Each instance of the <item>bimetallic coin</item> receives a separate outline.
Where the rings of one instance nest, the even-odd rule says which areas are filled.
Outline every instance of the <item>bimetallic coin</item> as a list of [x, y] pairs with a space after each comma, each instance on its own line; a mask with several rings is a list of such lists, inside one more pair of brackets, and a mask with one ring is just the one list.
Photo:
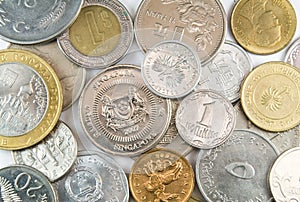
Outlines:
[[50, 65], [39, 57], [29, 52], [21, 50], [9, 49], [0, 52], [0, 148], [14, 150], [28, 147], [40, 141], [52, 131], [58, 120], [61, 113], [63, 100], [62, 91], [59, 80]]
[[245, 130], [235, 130], [231, 136], [221, 145], [215, 148], [208, 150], [200, 150], [196, 163], [196, 178], [200, 191], [208, 202], [225, 201], [262, 201], [266, 202], [270, 200], [272, 196], [267, 184], [267, 175], [270, 167], [277, 157], [278, 153], [272, 143], [254, 132]]
[[135, 20], [135, 32], [137, 41], [142, 50], [145, 52], [159, 42], [167, 40], [178, 40], [184, 42], [193, 48], [197, 53], [203, 65], [213, 58], [224, 41], [227, 28], [226, 18], [224, 10], [219, 0], [188, 0], [184, 1], [178, 0], [143, 0], [140, 5]]
[[50, 42], [52, 43], [22, 46], [20, 45], [12, 44], [10, 48], [27, 50], [39, 56], [45, 60], [53, 68], [57, 75], [60, 81], [62, 88], [64, 100], [63, 98], [63, 110], [65, 110], [71, 106], [79, 97], [81, 93], [85, 83], [86, 77], [86, 70], [69, 61], [60, 51], [56, 42]]
[[293, 43], [288, 50], [285, 58], [285, 62], [286, 62], [298, 68], [300, 68], [300, 54], [299, 56], [300, 50], [300, 39], [299, 39]]
[[275, 162], [270, 171], [269, 178], [269, 182], [270, 188], [275, 200], [279, 202], [287, 201], [291, 202], [295, 201], [296, 202], [300, 200], [299, 185], [299, 176], [300, 178], [299, 171], [300, 165], [299, 161], [300, 155], [300, 147], [296, 147], [286, 151], [277, 158]]
[[194, 51], [189, 47], [181, 42], [171, 41], [165, 41], [161, 43], [156, 45], [148, 51], [146, 55], [142, 64], [142, 74], [144, 81], [151, 91], [156, 94], [163, 97], [168, 98], [179, 98], [184, 96], [191, 92], [197, 84], [200, 78], [201, 70], [201, 64], [198, 57]]
[[163, 150], [157, 150], [151, 151], [141, 156], [137, 159], [132, 167], [129, 178], [129, 184], [131, 192], [133, 196], [137, 202], [148, 201], [174, 201], [187, 202], [190, 196], [193, 191], [194, 185], [194, 173], [192, 168], [189, 162], [185, 158], [174, 152], [170, 150], [161, 149]]
[[7, 1], [0, 0], [0, 5], [1, 14], [0, 19], [0, 24], [1, 28], [0, 33], [0, 37], [5, 40], [16, 43], [23, 44], [32, 44], [41, 42], [49, 40], [54, 38], [62, 32], [74, 21], [78, 14], [80, 10], [82, 4], [84, 0], [69, 1], [65, 0], [49, 0], [45, 1], [29, 0]]
[[113, 202], [127, 202], [129, 198], [129, 189], [127, 179], [125, 174], [121, 167], [111, 158], [104, 153], [88, 152], [79, 152], [78, 156], [70, 172], [64, 177], [60, 180], [55, 183], [55, 185], [58, 191], [59, 200], [63, 202], [98, 202], [102, 201]]
[[0, 200], [4, 202], [15, 201], [13, 202], [30, 201], [38, 201], [40, 202], [45, 201], [58, 202], [56, 191], [51, 184], [43, 174], [36, 170], [28, 166], [22, 165], [16, 165], [12, 166], [6, 167], [0, 170]]
[[85, 87], [79, 101], [79, 111], [82, 126], [86, 134], [97, 147], [109, 153], [118, 155], [131, 156], [135, 156], [148, 150], [155, 146], [163, 136], [169, 126], [171, 115], [171, 107], [170, 101], [157, 96], [150, 91], [143, 82], [140, 70], [138, 67], [130, 65], [118, 65], [110, 68], [94, 77]]
[[300, 73], [298, 69], [289, 64], [281, 62], [269, 62], [256, 67], [246, 78], [241, 89], [241, 103], [245, 113], [250, 120], [257, 126], [266, 130], [276, 132], [288, 130], [300, 124]]
[[49, 181], [54, 181], [63, 176], [70, 168], [73, 164], [77, 156], [77, 143], [75, 138], [72, 132], [68, 126], [63, 123], [64, 122], [59, 121], [57, 125], [47, 137], [39, 143], [29, 148], [12, 152], [14, 160], [16, 164], [22, 164], [30, 166], [38, 170], [48, 177]]
[[226, 141], [233, 130], [235, 126], [236, 119], [235, 118], [235, 112], [233, 107], [229, 100], [228, 100], [223, 96], [215, 92], [211, 91], [199, 91], [191, 94], [184, 98], [180, 104], [176, 114], [176, 126], [180, 135], [186, 142], [195, 147], [203, 149], [207, 149], [215, 147], [221, 144]]
[[231, 26], [232, 32], [235, 38], [240, 45], [247, 50], [253, 53], [260, 54], [269, 54], [277, 52], [285, 47], [292, 39], [296, 30], [297, 21], [296, 14], [291, 4], [288, 0], [281, 0], [279, 1], [271, 0], [253, 1], [247, 0], [239, 0], [236, 4], [232, 12], [231, 19]]
[[196, 88], [196, 91], [206, 89], [215, 91], [222, 94], [232, 102], [237, 101], [240, 97], [240, 87], [242, 82], [244, 78], [253, 68], [250, 57], [248, 55], [241, 47], [234, 43], [229, 41], [225, 41], [225, 43], [215, 57], [207, 64], [202, 68], [202, 72], [199, 83]]
[[133, 24], [130, 15], [125, 6], [116, 0], [86, 0], [78, 17], [71, 27], [62, 34], [58, 39], [58, 44], [67, 57], [72, 61], [87, 68], [103, 68], [108, 67], [118, 62], [127, 52], [133, 40], [134, 35], [133, 30]]

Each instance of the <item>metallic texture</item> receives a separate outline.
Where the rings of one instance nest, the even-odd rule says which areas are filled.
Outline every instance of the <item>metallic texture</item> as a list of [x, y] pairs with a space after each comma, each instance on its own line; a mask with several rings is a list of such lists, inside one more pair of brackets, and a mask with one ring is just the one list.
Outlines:
[[300, 39], [299, 39], [295, 41], [289, 48], [286, 54], [285, 60], [284, 61], [300, 69], [300, 54], [299, 56], [300, 50]]

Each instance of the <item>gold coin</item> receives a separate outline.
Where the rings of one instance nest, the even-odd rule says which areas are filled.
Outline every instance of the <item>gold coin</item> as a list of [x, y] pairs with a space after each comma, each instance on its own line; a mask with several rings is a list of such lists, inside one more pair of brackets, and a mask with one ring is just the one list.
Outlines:
[[256, 67], [246, 78], [241, 89], [241, 103], [245, 113], [252, 122], [259, 127], [268, 131], [278, 132], [290, 129], [300, 124], [300, 71], [291, 65], [283, 62], [269, 62]]
[[56, 124], [61, 114], [63, 101], [62, 90], [59, 80], [52, 68], [41, 58], [27, 51], [12, 49], [0, 51], [0, 149], [15, 150], [28, 147], [37, 143], [50, 133]]
[[189, 199], [193, 191], [194, 185], [194, 173], [192, 168], [189, 162], [185, 158], [174, 152], [169, 150], [162, 149], [151, 151], [141, 156], [134, 164], [131, 170], [129, 178], [129, 183], [132, 194], [136, 201], [167, 201], [172, 202], [176, 201], [185, 202]]
[[295, 12], [292, 6], [288, 0], [239, 0], [233, 10], [231, 17], [231, 27], [233, 35], [239, 44], [247, 50], [253, 53], [260, 54], [269, 54], [274, 53], [284, 48], [292, 39], [296, 30], [297, 21]]

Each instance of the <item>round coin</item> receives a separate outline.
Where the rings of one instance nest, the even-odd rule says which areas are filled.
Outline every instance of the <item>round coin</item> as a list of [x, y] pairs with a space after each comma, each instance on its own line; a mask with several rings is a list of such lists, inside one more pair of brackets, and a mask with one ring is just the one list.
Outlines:
[[247, 50], [253, 53], [260, 54], [271, 54], [277, 52], [285, 47], [292, 39], [296, 30], [297, 21], [296, 14], [291, 4], [288, 0], [264, 0], [260, 1], [240, 0], [236, 4], [232, 12], [231, 19], [231, 26], [232, 32], [235, 38], [240, 45]]
[[0, 137], [0, 148], [14, 150], [28, 147], [40, 141], [52, 131], [58, 120], [61, 114], [63, 101], [61, 85], [55, 73], [48, 63], [39, 57], [29, 52], [21, 50], [9, 49], [0, 52]]
[[133, 196], [137, 202], [148, 201], [174, 201], [187, 202], [191, 195], [193, 191], [194, 185], [194, 173], [192, 168], [189, 162], [185, 158], [174, 152], [170, 150], [159, 150], [151, 151], [141, 156], [137, 159], [132, 167], [129, 178], [129, 184], [131, 192]]
[[28, 0], [8, 1], [0, 0], [0, 8], [1, 12], [0, 19], [0, 37], [5, 40], [16, 43], [21, 44], [32, 44], [41, 42], [49, 40], [54, 38], [62, 32], [74, 21], [78, 14], [80, 10], [82, 4], [84, 0], [69, 1], [65, 0], [48, 0], [46, 1]]
[[75, 138], [72, 132], [68, 126], [63, 123], [64, 122], [59, 121], [57, 125], [47, 137], [39, 143], [29, 148], [12, 152], [14, 160], [17, 164], [21, 164], [30, 166], [38, 170], [48, 177], [49, 181], [54, 181], [63, 176], [70, 168], [73, 164], [77, 156], [77, 143]]
[[221, 3], [217, 0], [206, 0], [200, 1], [188, 0], [184, 1], [178, 0], [143, 0], [138, 9], [135, 20], [135, 32], [137, 41], [142, 50], [145, 52], [159, 42], [167, 40], [178, 40], [184, 42], [193, 48], [197, 53], [203, 65], [215, 56], [224, 41], [227, 27], [225, 13]]
[[208, 150], [200, 150], [196, 163], [196, 178], [200, 191], [208, 202], [225, 201], [262, 201], [266, 202], [271, 200], [272, 196], [267, 183], [267, 175], [270, 167], [277, 157], [278, 153], [272, 143], [254, 132], [245, 130], [235, 130], [231, 136], [221, 145], [215, 148]]
[[199, 81], [201, 72], [201, 64], [198, 57], [194, 51], [186, 45], [182, 43], [174, 41], [165, 41], [161, 43], [156, 45], [148, 51], [144, 59], [142, 66], [142, 74], [144, 81], [151, 91], [156, 94], [163, 97], [168, 98], [178, 98], [182, 97], [186, 95], [192, 91]]
[[300, 71], [291, 65], [283, 62], [269, 62], [256, 67], [246, 78], [241, 89], [241, 103], [246, 115], [256, 126], [269, 131], [278, 132], [287, 130], [299, 125], [300, 121]]
[[129, 156], [134, 156], [149, 150], [157, 144], [163, 136], [169, 126], [171, 115], [171, 106], [170, 101], [157, 96], [150, 91], [143, 82], [140, 70], [138, 67], [130, 65], [118, 65], [110, 68], [94, 77], [85, 87], [79, 101], [79, 110], [82, 127], [87, 135], [97, 147], [111, 154]]
[[186, 142], [195, 147], [203, 149], [209, 149], [217, 146], [221, 144], [226, 141], [233, 130], [235, 126], [236, 119], [235, 118], [235, 112], [233, 107], [229, 100], [228, 100], [223, 96], [215, 92], [211, 91], [199, 91], [191, 94], [184, 98], [180, 104], [177, 111], [176, 116], [176, 126], [180, 135]]
[[108, 67], [118, 62], [127, 52], [133, 40], [134, 35], [133, 28], [133, 24], [130, 15], [125, 6], [116, 0], [86, 0], [78, 17], [71, 27], [62, 34], [58, 39], [58, 44], [67, 57], [72, 61], [77, 64], [87, 68], [103, 68]]
[[27, 201], [47, 201], [56, 202], [58, 201], [56, 193], [54, 189], [51, 184], [43, 174], [32, 168], [28, 166], [22, 165], [15, 165], [7, 167], [0, 169], [0, 199], [5, 202], [12, 201], [16, 202]]
[[300, 69], [300, 39], [299, 39], [293, 43], [288, 50], [285, 58], [285, 62], [286, 62]]

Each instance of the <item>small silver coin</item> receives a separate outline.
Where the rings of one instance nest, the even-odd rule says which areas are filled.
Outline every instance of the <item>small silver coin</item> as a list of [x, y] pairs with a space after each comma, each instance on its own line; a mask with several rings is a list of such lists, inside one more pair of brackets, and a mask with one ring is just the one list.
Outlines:
[[31, 147], [25, 149], [12, 152], [14, 160], [16, 164], [22, 164], [30, 166], [38, 170], [48, 177], [49, 181], [54, 181], [61, 177], [70, 169], [74, 162], [76, 158], [77, 154], [77, 143], [75, 138], [72, 132], [68, 126], [63, 123], [64, 122], [59, 121], [57, 125], [47, 137], [39, 143]]
[[270, 141], [251, 131], [243, 130], [235, 130], [233, 133], [225, 143], [215, 148], [208, 150], [200, 150], [198, 156], [196, 163], [196, 179], [200, 190], [206, 200], [210, 202], [223, 201], [259, 201], [268, 202], [273, 197], [268, 187], [267, 178], [269, 168], [278, 156], [278, 152], [274, 145]]
[[36, 170], [28, 166], [22, 165], [15, 165], [7, 167], [0, 169], [0, 201], [7, 202], [36, 201], [41, 202], [45, 201], [58, 202], [56, 191], [51, 184], [43, 174]]
[[0, 7], [1, 12], [0, 19], [0, 36], [1, 38], [10, 42], [21, 44], [32, 44], [50, 40], [54, 38], [66, 29], [75, 19], [79, 13], [82, 4], [84, 0], [66, 1], [68, 0], [45, 0], [41, 1], [33, 0], [26, 0], [8, 1], [0, 0]]
[[232, 132], [235, 126], [236, 119], [235, 118], [235, 112], [233, 107], [229, 100], [228, 100], [223, 96], [215, 92], [211, 91], [197, 91], [199, 92], [194, 92], [187, 96], [183, 100], [180, 104], [176, 114], [176, 126], [180, 135], [186, 142], [195, 147], [203, 149], [207, 149], [215, 147], [225, 142], [228, 138]]
[[157, 96], [150, 91], [143, 82], [140, 70], [138, 67], [130, 65], [116, 65], [97, 75], [87, 84], [79, 100], [79, 113], [82, 126], [86, 134], [93, 143], [99, 148], [113, 155], [135, 156], [153, 148], [161, 139], [166, 131], [169, 125], [171, 117], [171, 107], [170, 100], [165, 99]]
[[60, 180], [55, 183], [55, 185], [58, 191], [59, 200], [63, 202], [91, 202], [89, 201], [96, 202], [104, 201], [111, 202], [127, 202], [129, 199], [129, 188], [127, 179], [125, 174], [121, 167], [111, 158], [104, 153], [88, 152], [79, 152], [76, 160], [74, 165], [68, 174]]
[[295, 41], [289, 48], [286, 54], [285, 61], [286, 62], [298, 68], [300, 68], [300, 39], [299, 39]]

